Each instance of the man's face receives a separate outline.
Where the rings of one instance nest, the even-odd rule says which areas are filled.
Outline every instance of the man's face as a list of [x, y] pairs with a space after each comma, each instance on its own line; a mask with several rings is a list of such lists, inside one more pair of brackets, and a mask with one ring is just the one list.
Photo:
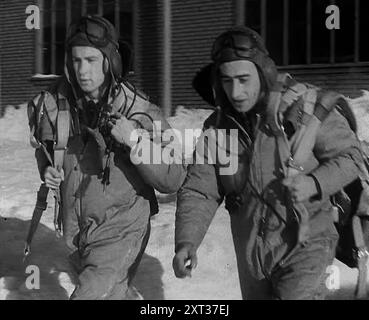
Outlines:
[[76, 46], [72, 48], [72, 56], [73, 66], [78, 84], [79, 84], [83, 92], [92, 98], [98, 99], [100, 97], [101, 87], [105, 80], [105, 76], [103, 70], [103, 65], [104, 57], [101, 51], [95, 48], [86, 46]]
[[248, 112], [253, 108], [259, 99], [260, 91], [260, 81], [256, 66], [253, 62], [246, 60], [238, 60], [221, 64], [219, 68], [220, 70], [221, 83], [228, 99], [236, 111], [241, 112]]

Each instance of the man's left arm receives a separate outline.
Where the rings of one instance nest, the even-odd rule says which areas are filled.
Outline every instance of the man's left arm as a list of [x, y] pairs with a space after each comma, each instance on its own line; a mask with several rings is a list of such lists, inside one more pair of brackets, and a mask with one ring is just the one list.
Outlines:
[[[186, 174], [186, 169], [183, 163], [182, 148], [180, 141], [173, 130], [163, 116], [160, 110], [157, 106], [150, 104], [147, 109], [142, 112], [146, 115], [138, 113], [129, 120], [125, 118], [119, 119], [116, 126], [112, 129], [112, 133], [120, 143], [128, 145], [131, 149], [130, 159], [135, 165], [143, 179], [150, 185], [160, 192], [165, 193], [173, 193], [178, 191], [184, 181]], [[132, 122], [136, 122], [141, 128], [135, 132]], [[135, 135], [139, 137], [139, 141], [132, 139]]]
[[310, 173], [315, 179], [319, 186], [322, 198], [328, 197], [334, 194], [357, 178], [360, 170], [357, 164], [363, 161], [362, 154], [360, 148], [360, 143], [355, 134], [351, 129], [345, 117], [336, 110], [333, 110], [323, 122], [318, 132], [316, 142], [313, 151], [320, 164], [319, 166]]

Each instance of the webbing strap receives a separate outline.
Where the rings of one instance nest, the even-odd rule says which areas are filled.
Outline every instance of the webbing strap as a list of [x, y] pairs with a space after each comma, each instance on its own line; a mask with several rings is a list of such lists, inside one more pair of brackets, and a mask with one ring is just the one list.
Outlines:
[[[367, 217], [369, 214], [369, 201], [368, 197], [369, 193], [365, 188], [369, 188], [368, 183], [368, 174], [365, 166], [361, 166], [360, 175], [364, 190], [362, 191], [357, 212], [360, 215], [355, 215], [352, 219], [352, 229], [354, 238], [355, 246], [357, 249], [357, 257], [358, 277], [355, 295], [357, 299], [363, 299], [368, 297], [367, 280], [367, 263], [369, 254], [366, 247], [361, 221], [360, 214]], [[326, 92], [316, 104], [313, 114], [304, 129], [296, 143], [296, 149], [293, 156], [302, 160], [306, 159], [307, 152], [311, 151], [315, 143], [317, 133], [321, 124], [335, 107], [338, 100], [343, 95], [333, 92]], [[304, 111], [307, 113], [311, 113], [311, 105], [304, 103]]]
[[30, 143], [33, 148], [38, 148], [40, 147], [40, 143], [36, 138], [34, 135], [39, 133], [35, 131], [40, 129], [35, 127], [40, 123], [40, 121], [42, 116], [42, 112], [41, 110], [43, 107], [44, 100], [45, 96], [45, 92], [41, 91], [38, 101], [37, 102], [35, 97], [32, 102], [34, 106], [33, 111], [35, 113], [34, 117], [36, 117], [35, 122], [36, 123], [31, 124], [30, 131]]
[[279, 112], [283, 113], [290, 106], [296, 101], [297, 101], [299, 97], [303, 95], [307, 89], [305, 85], [301, 83], [296, 83], [293, 85], [288, 87], [286, 91], [282, 96], [281, 101], [281, 103], [279, 107]]
[[[309, 223], [308, 225], [309, 214], [307, 210], [303, 204], [297, 203], [286, 193], [288, 199], [285, 199], [288, 209], [292, 212], [299, 222], [298, 239], [298, 243], [301, 243], [307, 240], [309, 232]], [[281, 166], [285, 177], [292, 176], [292, 170], [297, 173], [303, 170], [303, 168], [299, 168], [294, 164], [293, 159], [290, 154], [289, 145], [285, 134], [281, 134], [276, 136], [277, 147]]]
[[63, 163], [64, 153], [67, 147], [69, 137], [70, 127], [70, 114], [69, 105], [65, 98], [59, 95], [58, 104], [58, 109], [59, 107], [58, 114], [56, 124], [56, 141], [54, 145], [54, 167], [58, 170], [62, 169]]
[[366, 246], [362, 229], [361, 220], [357, 215], [352, 218], [352, 225], [355, 244], [357, 250], [357, 266], [359, 271], [357, 284], [355, 292], [356, 299], [363, 299], [368, 297], [367, 280], [367, 264], [369, 253]]
[[[311, 104], [315, 100], [313, 95], [305, 85], [294, 82], [291, 81], [291, 77], [287, 74], [282, 74], [278, 76], [277, 84], [271, 93], [267, 109], [267, 121], [269, 126], [276, 138], [278, 152], [282, 169], [285, 177], [293, 176], [303, 171], [303, 168], [298, 165], [291, 153], [292, 149], [283, 128], [281, 119], [283, 112], [303, 95], [306, 94], [310, 97], [309, 103]], [[289, 208], [297, 218], [299, 222], [298, 241], [301, 243], [307, 239], [309, 232], [309, 223], [308, 225], [309, 214], [306, 209], [302, 204], [294, 202], [289, 195], [286, 201]], [[288, 81], [290, 85], [284, 93], [283, 89], [286, 85]], [[312, 115], [314, 108], [310, 107], [310, 112]]]
[[323, 105], [319, 102], [318, 102], [315, 109], [314, 116], [318, 118], [321, 123], [325, 118], [326, 118], [330, 111]]
[[311, 115], [306, 124], [302, 124], [296, 136], [293, 141], [293, 146], [291, 151], [293, 160], [296, 164], [301, 166], [308, 158], [314, 147], [317, 134], [321, 124], [326, 118], [331, 111], [335, 108], [336, 102], [341, 95], [334, 92], [327, 92], [318, 99], [317, 98], [317, 89], [309, 89], [305, 96], [306, 100], [303, 106], [305, 113]]
[[41, 218], [43, 211], [45, 211], [47, 207], [47, 198], [49, 190], [49, 189], [44, 182], [40, 186], [39, 190], [37, 193], [37, 199], [35, 207], [33, 212], [31, 221], [26, 241], [26, 243], [24, 251], [24, 255], [26, 256], [31, 253], [31, 249], [30, 248], [33, 237]]
[[269, 101], [267, 107], [267, 122], [270, 128], [275, 136], [280, 135], [282, 130], [281, 127], [281, 117], [284, 112], [305, 93], [307, 89], [305, 85], [297, 82], [290, 75], [286, 73], [278, 74], [277, 80], [269, 96]]
[[337, 103], [337, 102], [342, 96], [342, 95], [332, 91], [327, 91], [321, 95], [316, 104], [316, 106], [314, 112], [314, 116], [318, 118], [321, 122], [323, 122], [330, 112], [336, 107]]
[[314, 112], [316, 100], [317, 98], [317, 91], [314, 89], [309, 89], [305, 92], [304, 97], [303, 112], [303, 116], [301, 120], [301, 124], [300, 128], [292, 138], [291, 141], [291, 154], [294, 155], [297, 153], [297, 149], [301, 144], [302, 139], [304, 136], [307, 126], [309, 123], [311, 119]]
[[280, 121], [279, 116], [279, 108], [281, 101], [282, 91], [289, 75], [285, 73], [279, 74], [276, 82], [271, 92], [270, 91], [269, 99], [267, 107], [267, 123], [275, 136], [281, 135]]
[[56, 142], [54, 146], [54, 150], [64, 149], [66, 148], [69, 136], [70, 124], [70, 119], [69, 104], [67, 103], [65, 98], [61, 98], [63, 99], [59, 99], [58, 104], [59, 108], [58, 113], [56, 125]]

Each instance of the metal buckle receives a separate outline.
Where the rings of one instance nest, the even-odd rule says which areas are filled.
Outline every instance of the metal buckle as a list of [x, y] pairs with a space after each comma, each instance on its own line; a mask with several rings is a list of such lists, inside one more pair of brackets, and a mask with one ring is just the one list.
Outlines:
[[367, 249], [365, 248], [361, 248], [359, 249], [358, 249], [356, 254], [358, 259], [363, 259], [361, 258], [368, 257], [369, 255], [369, 253]]
[[304, 171], [304, 168], [303, 167], [298, 165], [293, 158], [294, 157], [289, 157], [288, 161], [287, 162], [287, 166], [299, 171]]

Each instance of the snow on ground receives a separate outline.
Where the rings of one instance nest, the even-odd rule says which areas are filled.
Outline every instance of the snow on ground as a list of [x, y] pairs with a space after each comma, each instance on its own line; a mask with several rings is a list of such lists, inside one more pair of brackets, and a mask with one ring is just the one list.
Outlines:
[[[17, 108], [7, 108], [4, 118], [0, 118], [0, 300], [9, 299], [67, 299], [74, 288], [75, 276], [67, 259], [69, 253], [62, 240], [57, 237], [53, 228], [53, 198], [49, 197], [48, 209], [44, 214], [33, 241], [32, 254], [23, 262], [24, 243], [35, 202], [36, 193], [40, 182], [33, 154], [34, 150], [28, 144], [28, 124], [25, 104]], [[189, 299], [202, 300], [223, 299], [236, 300], [241, 299], [234, 250], [231, 237], [228, 212], [221, 206], [198, 252], [199, 264], [192, 277], [182, 280], [175, 278], [171, 265], [174, 251], [174, 228], [175, 196], [167, 196], [159, 195], [160, 213], [152, 218], [152, 231], [150, 240], [137, 274], [134, 284], [145, 299], [161, 300], [166, 299]], [[184, 128], [200, 128], [202, 123], [209, 114], [209, 110], [200, 110], [192, 111], [179, 107], [177, 113], [169, 119], [170, 124], [182, 132]], [[335, 264], [340, 272], [340, 290], [332, 291], [329, 299], [352, 299], [357, 273], [336, 260]], [[40, 270], [40, 289], [30, 290], [24, 285], [31, 272], [26, 267], [37, 265]], [[363, 109], [367, 112], [368, 104], [360, 102]]]

